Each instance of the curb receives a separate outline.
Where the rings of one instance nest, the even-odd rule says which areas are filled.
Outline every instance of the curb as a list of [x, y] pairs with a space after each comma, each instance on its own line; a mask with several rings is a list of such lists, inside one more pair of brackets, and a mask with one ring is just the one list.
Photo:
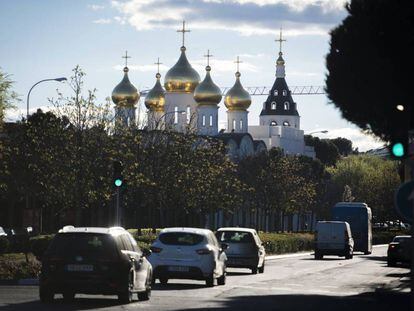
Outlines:
[[9, 286], [15, 285], [32, 286], [36, 286], [39, 284], [39, 280], [36, 278], [30, 278], [32, 279], [28, 279], [10, 280], [0, 280], [0, 285], [4, 285]]
[[[268, 260], [274, 260], [288, 258], [298, 257], [305, 256], [309, 256], [313, 254], [313, 250], [312, 252], [304, 252], [294, 253], [275, 255], [271, 255], [265, 256], [265, 259]], [[376, 248], [385, 247], [389, 245], [387, 244], [377, 244], [379, 245], [374, 245], [371, 247]]]

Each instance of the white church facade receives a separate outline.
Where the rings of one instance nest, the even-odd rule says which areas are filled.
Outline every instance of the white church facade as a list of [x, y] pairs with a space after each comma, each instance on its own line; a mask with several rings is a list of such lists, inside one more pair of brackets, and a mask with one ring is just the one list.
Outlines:
[[[183, 44], [180, 49], [181, 54], [176, 64], [167, 71], [162, 87], [160, 73], [156, 73], [156, 82], [154, 86], [145, 96], [145, 105], [147, 109], [147, 129], [152, 130], [161, 130], [167, 128], [180, 132], [193, 131], [202, 136], [210, 136], [222, 140], [227, 147], [229, 156], [236, 161], [274, 147], [280, 147], [286, 155], [306, 155], [314, 158], [315, 154], [312, 147], [306, 146], [304, 142], [304, 132], [300, 128], [300, 117], [290, 91], [285, 80], [285, 64], [280, 50], [276, 65], [276, 79], [259, 117], [259, 125], [248, 126], [248, 109], [252, 102], [250, 94], [243, 88], [237, 60], [237, 70], [235, 74], [235, 83], [223, 97], [220, 89], [212, 80], [209, 59], [211, 55], [207, 54], [207, 65], [204, 79], [200, 82], [200, 76], [189, 62], [186, 56], [186, 48], [184, 44], [185, 25], [183, 21]], [[140, 95], [136, 88], [130, 83], [128, 76], [128, 66], [124, 67], [124, 79], [114, 89], [112, 93], [112, 99], [115, 104], [115, 116], [117, 122], [127, 125], [135, 121], [135, 111]], [[227, 131], [218, 131], [218, 120], [219, 104], [222, 100], [227, 110]]]

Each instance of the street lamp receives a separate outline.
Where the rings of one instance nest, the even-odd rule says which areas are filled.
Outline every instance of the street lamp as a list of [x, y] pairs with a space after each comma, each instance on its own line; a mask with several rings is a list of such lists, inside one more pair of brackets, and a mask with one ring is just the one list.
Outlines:
[[305, 134], [308, 135], [309, 135], [317, 133], [321, 133], [325, 134], [328, 133], [328, 130], [323, 130], [319, 131], [315, 131]]
[[27, 110], [26, 123], [29, 117], [29, 101], [31, 92], [34, 87], [39, 84], [43, 82], [50, 81], [55, 81], [60, 82], [67, 81], [67, 78], [65, 77], [60, 77], [62, 78], [58, 78], [44, 79], [39, 81], [32, 86], [29, 91], [27, 97]]

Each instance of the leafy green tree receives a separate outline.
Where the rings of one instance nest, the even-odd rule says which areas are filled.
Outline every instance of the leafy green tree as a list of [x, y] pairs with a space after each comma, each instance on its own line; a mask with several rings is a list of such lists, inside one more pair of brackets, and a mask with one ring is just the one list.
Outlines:
[[[413, 42], [414, 34], [414, 2], [410, 0], [352, 0], [346, 7], [348, 15], [339, 26], [331, 32], [330, 50], [326, 59], [328, 72], [326, 80], [326, 90], [331, 101], [341, 111], [344, 118], [354, 123], [362, 129], [370, 132], [382, 139], [388, 141], [401, 132], [407, 134], [407, 130], [414, 128], [414, 110], [412, 106], [414, 99], [414, 94], [411, 90], [411, 78], [414, 66], [414, 46]], [[405, 111], [400, 111], [396, 109], [397, 104], [405, 106]]]
[[0, 130], [3, 123], [4, 118], [6, 109], [10, 109], [15, 108], [15, 103], [20, 100], [19, 99], [18, 95], [12, 89], [12, 87], [14, 82], [10, 79], [10, 75], [9, 75], [5, 73], [0, 69]]
[[[397, 217], [394, 207], [393, 200], [395, 191], [399, 185], [399, 177], [397, 171], [397, 163], [393, 161], [387, 160], [372, 156], [362, 155], [352, 155], [338, 161], [336, 167], [327, 168], [331, 175], [333, 186], [331, 190], [336, 193], [336, 199], [332, 200], [337, 202], [342, 200], [344, 195], [346, 194], [345, 198], [354, 197], [354, 201], [365, 202], [372, 208], [373, 214], [377, 220], [388, 220]], [[345, 190], [349, 187], [349, 191]]]
[[343, 156], [348, 156], [348, 155], [353, 153], [354, 152], [352, 144], [352, 141], [348, 139], [340, 137], [336, 137], [338, 138], [330, 139], [330, 140], [338, 149], [339, 154]]
[[305, 135], [305, 141], [306, 145], [315, 147], [316, 158], [320, 160], [324, 165], [331, 166], [335, 165], [337, 161], [340, 157], [340, 154], [338, 148], [331, 140], [327, 139], [320, 139], [316, 137], [309, 135]]

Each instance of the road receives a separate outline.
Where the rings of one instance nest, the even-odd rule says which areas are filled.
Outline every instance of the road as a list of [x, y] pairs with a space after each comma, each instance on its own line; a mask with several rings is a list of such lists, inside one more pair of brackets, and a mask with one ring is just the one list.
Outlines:
[[151, 300], [146, 302], [135, 301], [128, 305], [118, 305], [115, 296], [95, 296], [77, 295], [73, 304], [64, 304], [60, 296], [56, 295], [56, 303], [49, 305], [43, 305], [38, 301], [37, 286], [0, 286], [0, 311], [7, 310], [166, 310], [316, 310], [377, 310], [410, 310], [408, 289], [401, 289], [409, 283], [408, 277], [409, 269], [404, 267], [390, 268], [386, 266], [386, 247], [376, 247], [370, 256], [356, 255], [351, 261], [336, 257], [326, 257], [322, 260], [316, 260], [310, 255], [297, 256], [272, 260], [267, 262], [264, 274], [253, 275], [243, 269], [229, 269], [226, 285], [207, 289], [202, 281], [172, 280], [164, 286], [157, 283], [153, 288]]

